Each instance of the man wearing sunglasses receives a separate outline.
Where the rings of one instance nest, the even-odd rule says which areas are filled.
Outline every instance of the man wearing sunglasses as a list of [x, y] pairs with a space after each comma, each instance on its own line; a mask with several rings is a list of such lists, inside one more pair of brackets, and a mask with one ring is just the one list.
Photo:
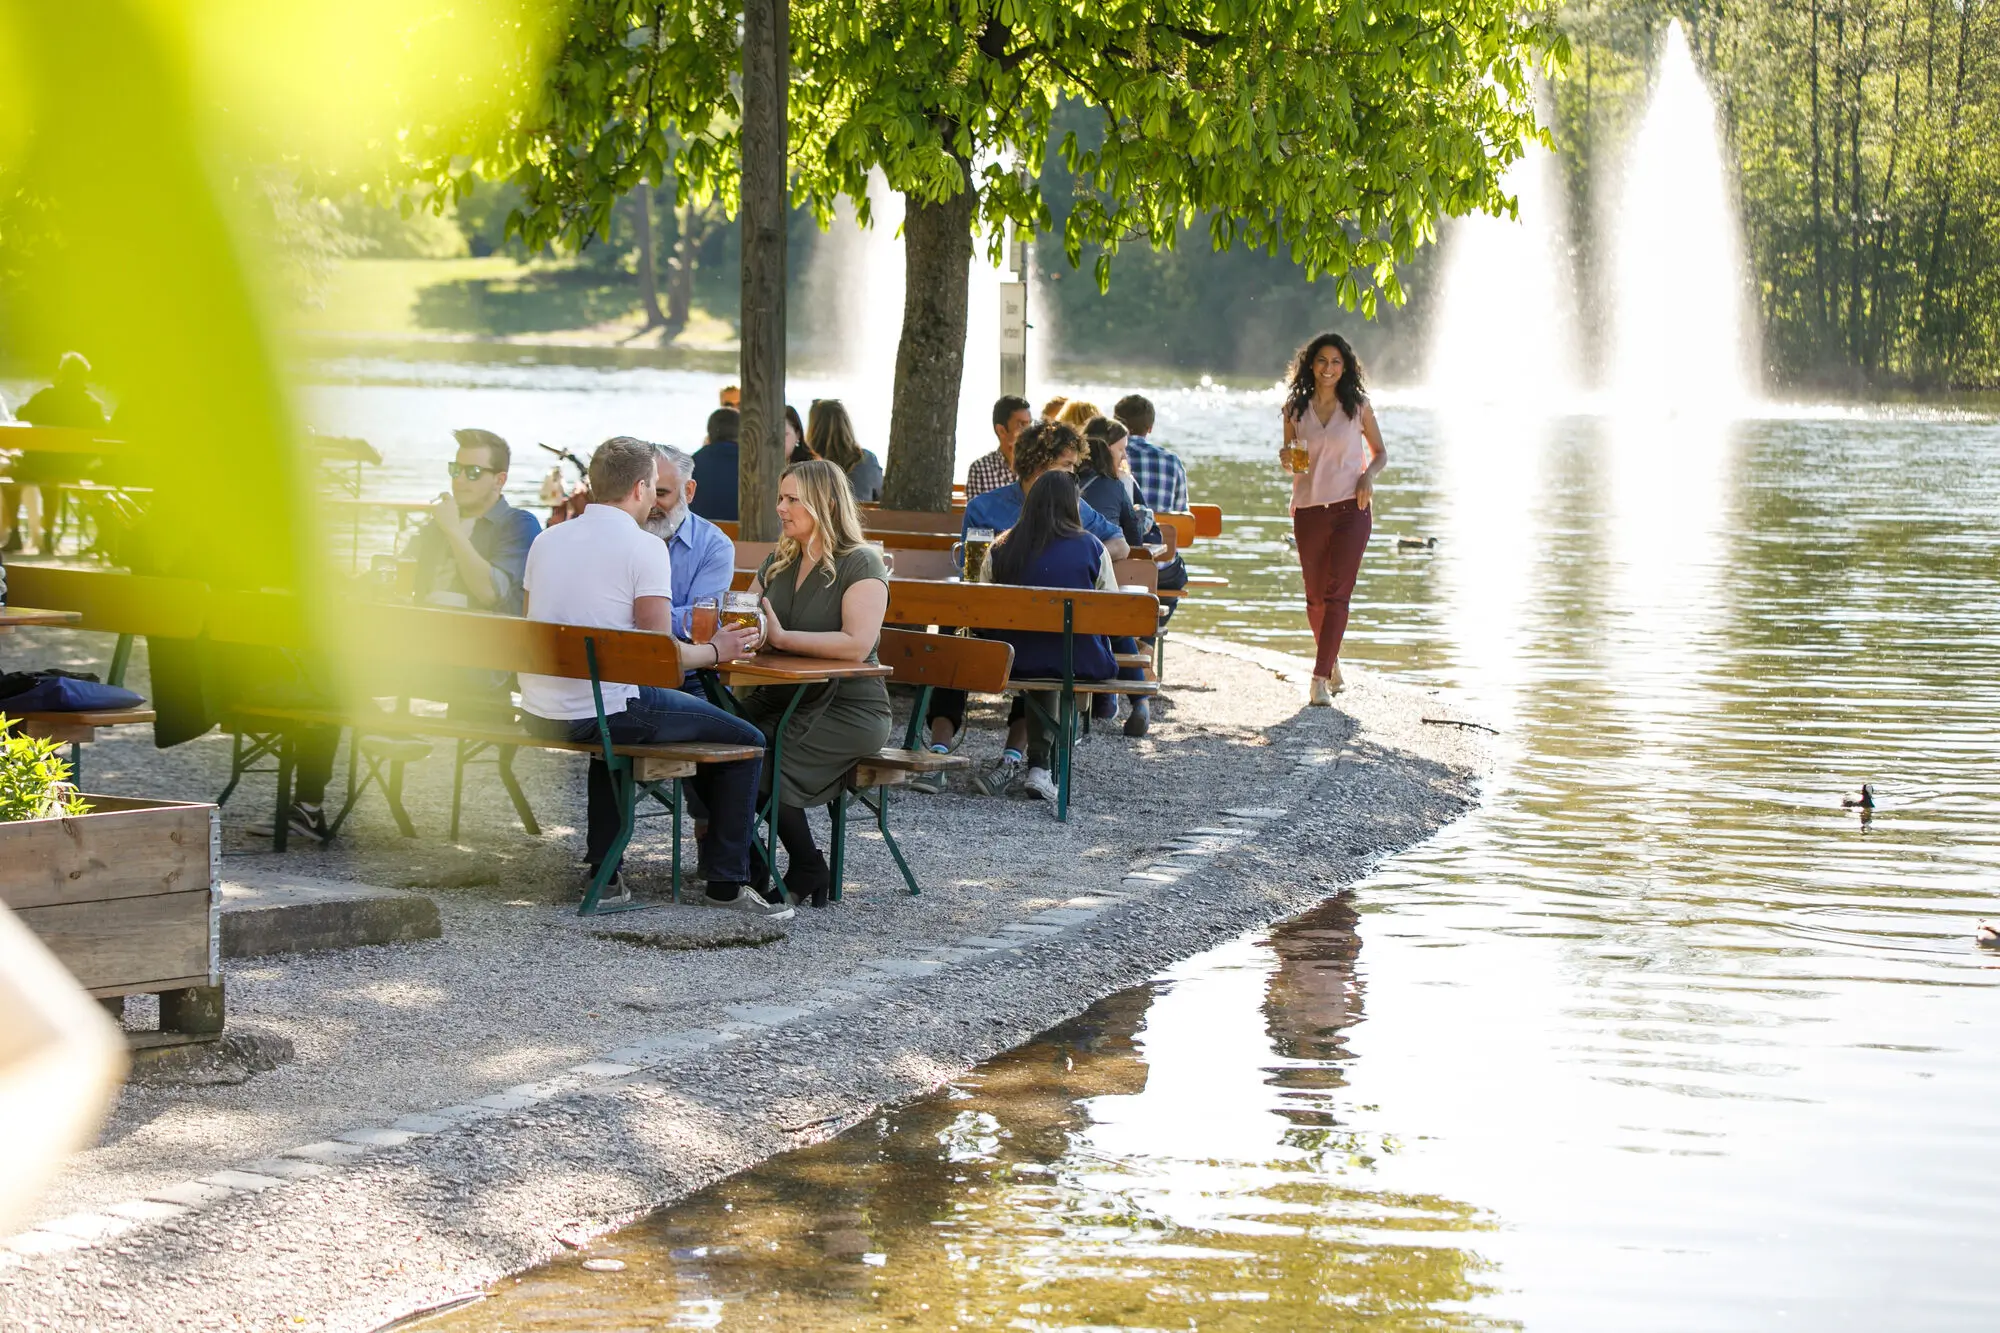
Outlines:
[[506, 441], [488, 430], [464, 429], [453, 432], [458, 447], [454, 461], [447, 466], [451, 487], [432, 504], [430, 521], [416, 534], [409, 552], [416, 559], [416, 594], [422, 603], [519, 615], [522, 611], [522, 582], [528, 550], [542, 526], [532, 513], [509, 505], [502, 496], [510, 462], [510, 448]]

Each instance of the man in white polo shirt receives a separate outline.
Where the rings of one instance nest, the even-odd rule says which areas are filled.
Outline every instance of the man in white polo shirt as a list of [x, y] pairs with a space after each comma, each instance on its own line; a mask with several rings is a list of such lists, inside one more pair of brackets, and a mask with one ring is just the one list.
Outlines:
[[[538, 621], [623, 630], [670, 631], [671, 567], [667, 545], [641, 527], [655, 503], [657, 449], [650, 443], [619, 436], [600, 445], [589, 466], [590, 503], [579, 517], [544, 530], [529, 550], [523, 582], [527, 618]], [[709, 869], [709, 902], [766, 917], [790, 917], [791, 907], [768, 901], [747, 886], [761, 759], [702, 765], [691, 782], [710, 815], [701, 857]], [[764, 738], [754, 725], [690, 694], [656, 687], [600, 683], [609, 732], [615, 744], [714, 742], [761, 746]], [[521, 673], [520, 682], [524, 724], [541, 735], [581, 741], [597, 740], [596, 711], [590, 681]], [[593, 757], [589, 770], [586, 856], [593, 876], [608, 853], [621, 823], [616, 794], [603, 760]], [[737, 629], [719, 629], [710, 644], [698, 645], [671, 640], [683, 670], [705, 668], [746, 655], [755, 640]], [[623, 893], [615, 871], [607, 896]]]

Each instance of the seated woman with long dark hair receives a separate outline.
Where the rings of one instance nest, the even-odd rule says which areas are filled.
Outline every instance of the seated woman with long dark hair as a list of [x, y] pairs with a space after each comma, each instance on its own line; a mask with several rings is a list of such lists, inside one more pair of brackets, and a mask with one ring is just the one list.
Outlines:
[[[1080, 492], [1074, 477], [1064, 470], [1049, 470], [1034, 483], [1018, 523], [996, 540], [989, 559], [995, 583], [1048, 588], [1108, 589], [1114, 586], [1110, 558], [1101, 540], [1082, 528], [1079, 518]], [[1056, 738], [1049, 719], [1055, 715], [1059, 696], [1052, 690], [1031, 692], [1041, 708], [1027, 707], [1027, 767], [1020, 786], [1032, 795], [1054, 802], [1058, 794], [1049, 763]], [[1063, 637], [1058, 632], [990, 631], [988, 637], [1007, 640], [1015, 646], [1014, 676], [1018, 679], [1060, 679], [1063, 674]], [[1117, 673], [1110, 640], [1101, 635], [1074, 635], [1071, 666], [1076, 680], [1107, 680]]]
[[[1151, 510], [1134, 502], [1132, 491], [1117, 468], [1117, 448], [1128, 434], [1127, 428], [1117, 420], [1095, 415], [1082, 428], [1086, 452], [1076, 476], [1084, 502], [1118, 526], [1132, 547], [1142, 546], [1155, 521]], [[1150, 727], [1150, 709], [1145, 696], [1133, 695], [1124, 729], [1126, 736], [1143, 737]], [[1118, 696], [1105, 693], [1092, 699], [1092, 717], [1098, 720], [1112, 720], [1118, 716]], [[1136, 637], [1114, 639], [1112, 646], [1116, 653], [1136, 653], [1139, 647]], [[1119, 670], [1120, 679], [1145, 680], [1144, 670], [1128, 666]]]
[[836, 399], [814, 400], [808, 411], [805, 445], [814, 457], [832, 463], [847, 477], [855, 501], [862, 503], [879, 502], [884, 480], [883, 468], [875, 455], [858, 444], [851, 420], [843, 404]]

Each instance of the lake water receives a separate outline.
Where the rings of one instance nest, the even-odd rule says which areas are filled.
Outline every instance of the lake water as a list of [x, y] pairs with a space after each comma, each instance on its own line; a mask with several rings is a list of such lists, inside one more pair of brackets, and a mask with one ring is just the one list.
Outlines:
[[[1993, 1256], [2000, 1244], [2000, 955], [1973, 946], [1973, 923], [2000, 911], [2000, 428], [1977, 415], [1796, 410], [1731, 424], [1449, 413], [1384, 394], [1380, 412], [1392, 457], [1346, 656], [1415, 683], [1458, 691], [1471, 715], [1499, 729], [1500, 765], [1480, 811], [1385, 865], [1348, 900], [1189, 961], [925, 1100], [732, 1180], [594, 1249], [629, 1262], [614, 1276], [560, 1264], [502, 1285], [492, 1300], [437, 1321], [438, 1328], [1074, 1328], [1988, 1329], [2000, 1322]], [[394, 455], [383, 481], [415, 492], [441, 471], [448, 425], [488, 425], [514, 438], [586, 443], [618, 430], [693, 442], [720, 376], [542, 367], [398, 367], [349, 364], [310, 401], [321, 424], [367, 435]], [[1224, 505], [1230, 529], [1195, 562], [1232, 580], [1228, 595], [1190, 603], [1181, 623], [1296, 652], [1307, 646], [1276, 471], [1271, 393], [1184, 389], [1157, 393], [1163, 438], [1186, 457], [1197, 497]], [[1865, 825], [1839, 799], [1865, 780], [1882, 804]], [[1435, 549], [1398, 555], [1394, 535], [1436, 535]]]

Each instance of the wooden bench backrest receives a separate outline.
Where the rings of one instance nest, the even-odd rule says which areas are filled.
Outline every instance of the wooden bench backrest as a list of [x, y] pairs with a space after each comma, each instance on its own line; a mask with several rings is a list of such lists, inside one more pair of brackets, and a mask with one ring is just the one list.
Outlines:
[[948, 532], [915, 532], [890, 529], [877, 529], [864, 526], [864, 537], [868, 540], [882, 543], [886, 549], [901, 550], [905, 549], [949, 551], [959, 540], [959, 531], [955, 528]]
[[1072, 628], [1077, 633], [1148, 637], [1157, 631], [1158, 599], [1144, 592], [1053, 589], [892, 579], [886, 621], [893, 624], [938, 625], [1061, 633], [1065, 601], [1073, 607]]
[[1215, 538], [1222, 535], [1223, 527], [1223, 515], [1220, 506], [1200, 504], [1190, 504], [1188, 511], [1195, 520], [1196, 536], [1203, 538]]
[[132, 452], [131, 446], [123, 440], [105, 437], [101, 432], [91, 429], [9, 424], [0, 426], [0, 449], [63, 454], [124, 454]]
[[77, 628], [111, 633], [186, 638], [197, 637], [203, 630], [211, 591], [204, 582], [130, 575], [105, 571], [64, 569], [46, 566], [16, 565], [7, 569], [10, 599], [18, 604], [79, 612], [83, 617]]
[[[683, 677], [671, 635], [558, 625], [506, 616], [436, 608], [341, 602], [333, 606], [327, 641], [338, 643], [357, 658], [405, 667], [482, 669], [588, 679], [590, 672], [584, 639], [593, 640], [600, 680], [677, 689]], [[287, 593], [220, 593], [213, 598], [208, 628], [211, 642], [294, 649], [311, 643], [303, 603]]]
[[1155, 519], [1163, 532], [1172, 528], [1176, 545], [1182, 548], [1190, 546], [1195, 542], [1198, 530], [1197, 519], [1190, 513], [1180, 513], [1168, 511], [1155, 511]]
[[860, 514], [863, 528], [877, 532], [927, 533], [932, 534], [949, 533], [955, 540], [963, 525], [964, 503], [958, 502], [949, 511], [909, 511], [887, 510], [871, 505], [860, 506]]
[[737, 521], [729, 521], [719, 520], [714, 521], [714, 525], [727, 536], [734, 540], [738, 538], [739, 532], [739, 525]]
[[1150, 559], [1133, 558], [1113, 562], [1113, 576], [1116, 583], [1122, 588], [1138, 587], [1150, 594], [1156, 594], [1158, 590], [1158, 566]]
[[914, 548], [893, 548], [894, 567], [892, 574], [895, 578], [929, 580], [943, 580], [955, 577], [960, 571], [950, 550], [934, 550]]
[[1014, 653], [1013, 645], [998, 641], [884, 628], [878, 648], [878, 661], [893, 669], [892, 681], [899, 684], [929, 686], [979, 693], [1002, 693], [1011, 672]]
[[735, 569], [756, 571], [766, 559], [775, 551], [776, 542], [751, 542], [737, 540], [733, 542], [735, 550]]

